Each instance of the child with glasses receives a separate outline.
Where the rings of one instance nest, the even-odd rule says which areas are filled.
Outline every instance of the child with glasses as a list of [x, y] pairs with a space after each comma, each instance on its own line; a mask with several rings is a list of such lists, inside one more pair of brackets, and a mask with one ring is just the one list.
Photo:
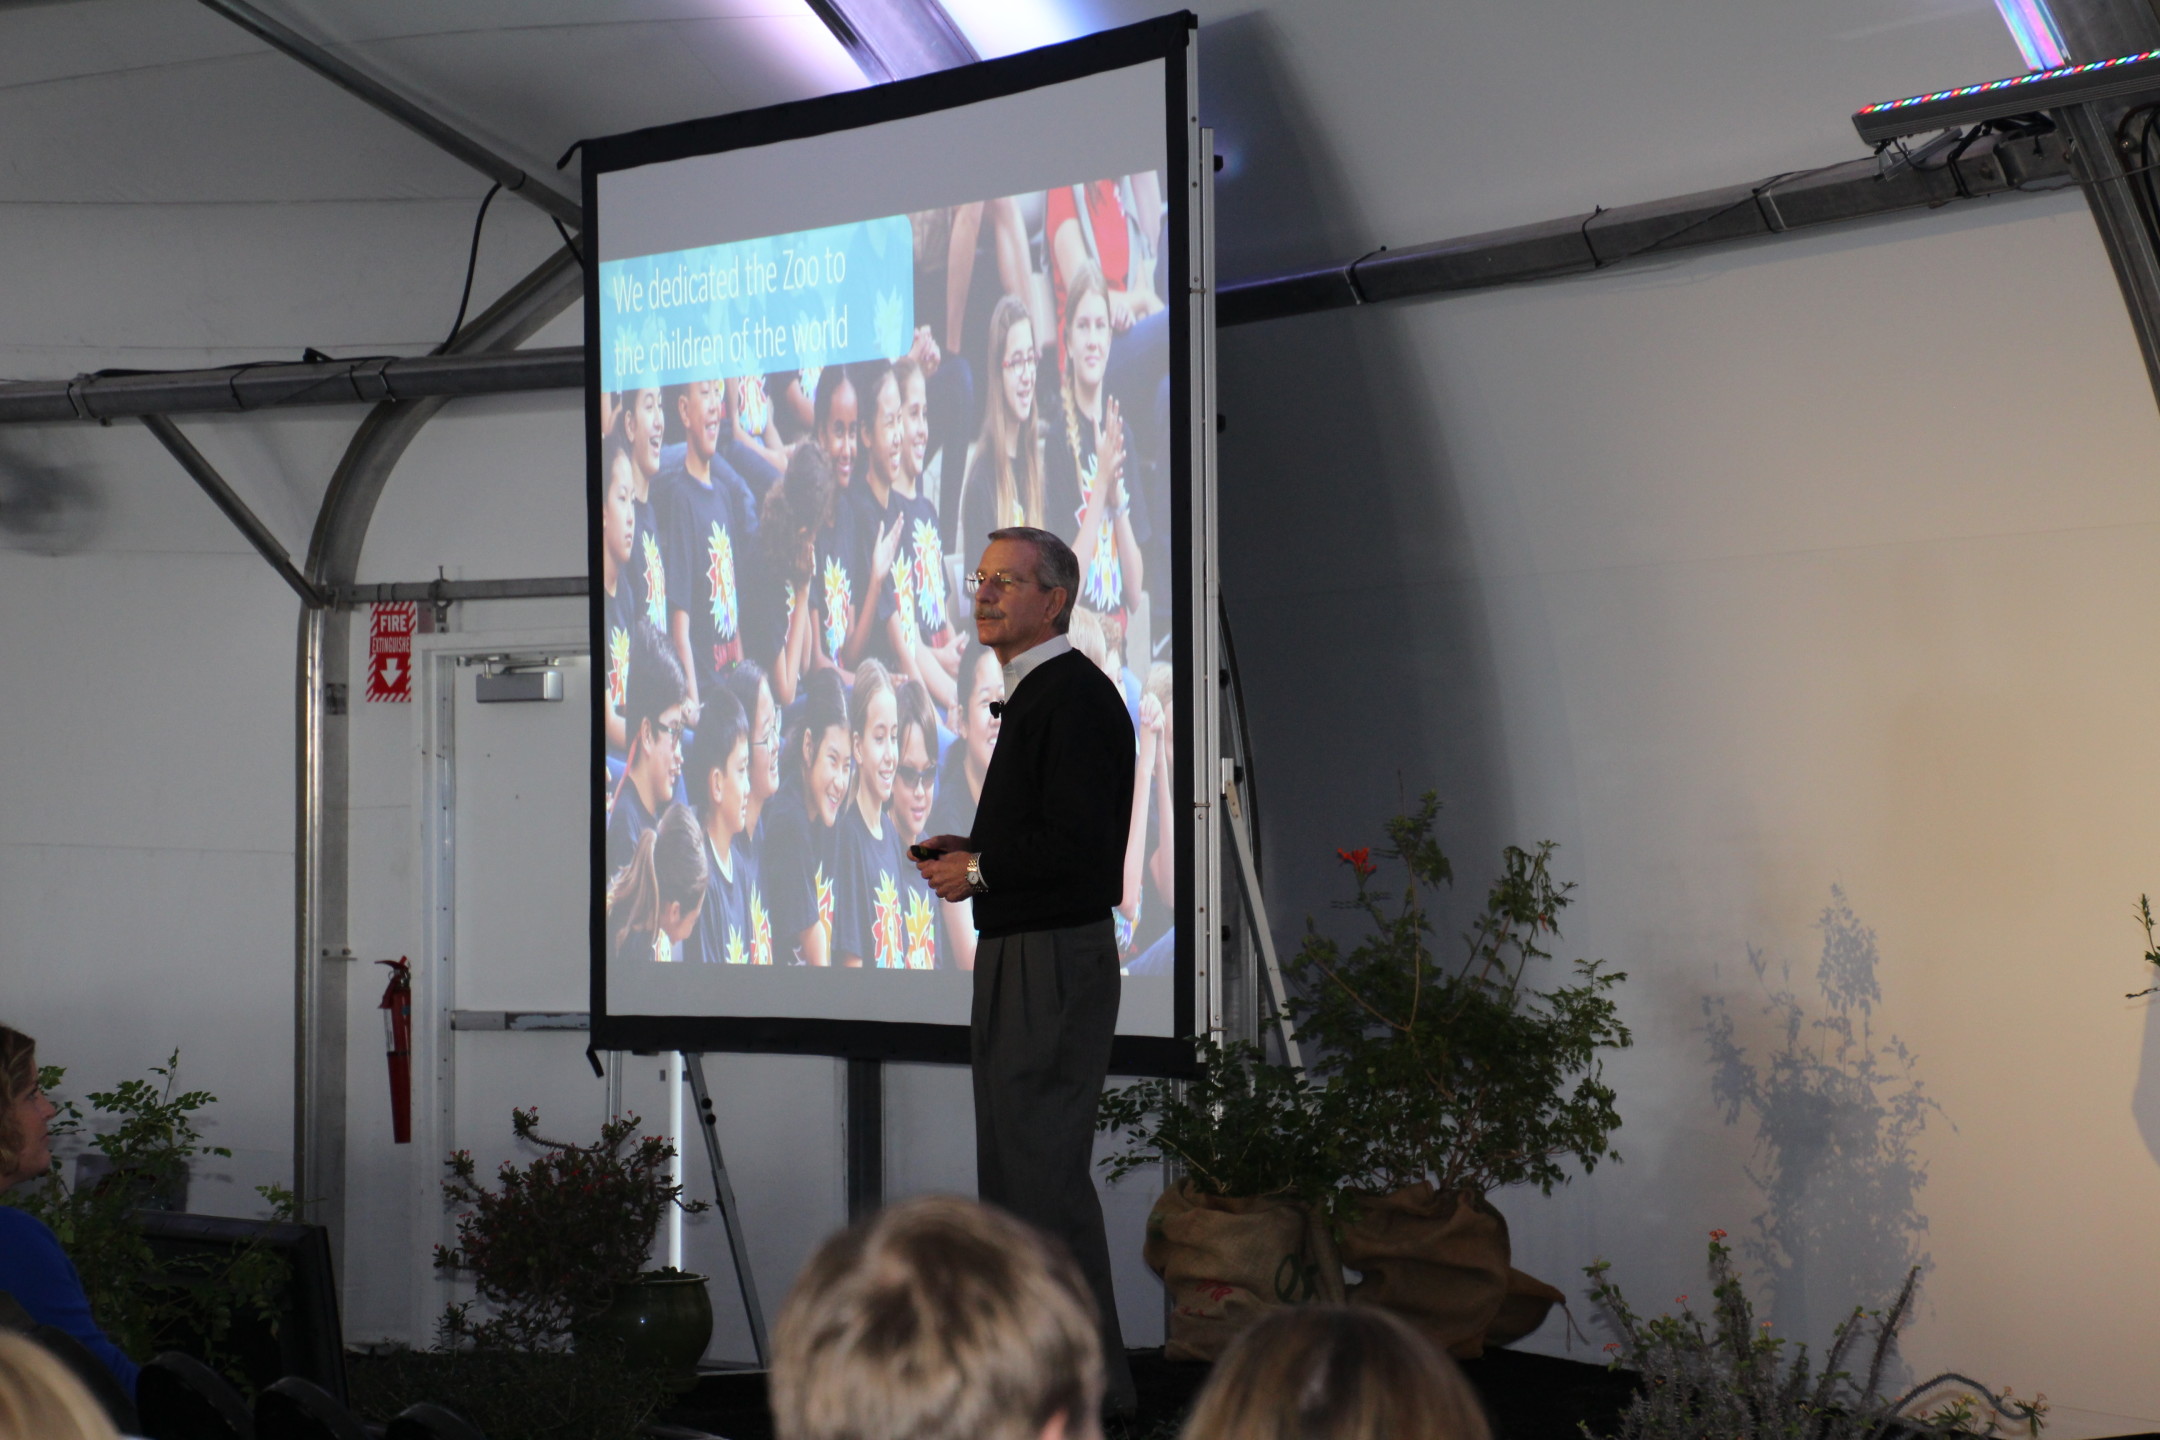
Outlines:
[[[899, 746], [891, 802], [891, 818], [902, 852], [928, 834], [939, 777], [935, 710], [924, 686], [907, 682], [898, 688], [897, 703]], [[918, 970], [951, 968], [943, 950], [940, 917], [942, 903], [914, 866], [902, 866], [900, 892], [905, 937], [903, 967]]]
[[651, 829], [672, 798], [681, 769], [681, 750], [687, 689], [679, 662], [652, 626], [639, 619], [632, 629], [625, 690], [624, 717], [629, 747], [623, 772], [610, 789], [604, 859], [611, 877], [629, 863], [643, 835]]
[[959, 548], [963, 554], [979, 554], [991, 530], [1009, 526], [1049, 528], [1037, 394], [1039, 349], [1025, 303], [1010, 294], [999, 300], [990, 321], [988, 358], [990, 389], [982, 430], [974, 450], [960, 498]]

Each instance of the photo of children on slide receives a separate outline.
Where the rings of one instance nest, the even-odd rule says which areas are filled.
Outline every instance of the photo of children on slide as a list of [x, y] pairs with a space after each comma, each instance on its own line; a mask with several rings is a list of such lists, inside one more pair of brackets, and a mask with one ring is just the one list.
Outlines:
[[1069, 638], [1122, 689], [1139, 740], [1117, 941], [1128, 974], [1170, 976], [1174, 967], [1172, 592], [1167, 237], [1161, 175], [1151, 171], [788, 235], [602, 264], [602, 555], [607, 915], [609, 962], [969, 971], [976, 951], [969, 906], [939, 901], [904, 852], [926, 834], [967, 834], [999, 728], [1001, 666], [975, 639], [973, 574], [993, 529], [1021, 524], [1054, 531], [1075, 549], [1083, 575]]

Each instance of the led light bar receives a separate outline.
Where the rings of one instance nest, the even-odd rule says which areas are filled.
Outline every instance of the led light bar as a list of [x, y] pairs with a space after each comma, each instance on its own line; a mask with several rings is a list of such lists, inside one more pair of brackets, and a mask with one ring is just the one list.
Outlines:
[[1918, 133], [1949, 129], [2067, 105], [2160, 90], [2160, 49], [2110, 59], [2067, 66], [1870, 105], [1851, 117], [1860, 137], [1871, 144]]

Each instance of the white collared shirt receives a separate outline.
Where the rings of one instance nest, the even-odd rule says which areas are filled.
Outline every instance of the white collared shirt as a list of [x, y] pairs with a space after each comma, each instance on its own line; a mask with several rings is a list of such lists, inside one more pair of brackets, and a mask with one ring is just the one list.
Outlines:
[[1022, 681], [1040, 665], [1073, 649], [1068, 634], [1058, 633], [1001, 665], [1006, 697], [1010, 700]]

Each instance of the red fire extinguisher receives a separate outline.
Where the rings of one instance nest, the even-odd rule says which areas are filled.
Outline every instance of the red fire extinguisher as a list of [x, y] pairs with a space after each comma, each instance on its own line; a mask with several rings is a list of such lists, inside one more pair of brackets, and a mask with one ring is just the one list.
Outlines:
[[376, 962], [392, 969], [392, 974], [379, 1005], [384, 1014], [394, 1143], [407, 1145], [411, 1140], [411, 972], [408, 958], [402, 957], [395, 961], [384, 960]]

